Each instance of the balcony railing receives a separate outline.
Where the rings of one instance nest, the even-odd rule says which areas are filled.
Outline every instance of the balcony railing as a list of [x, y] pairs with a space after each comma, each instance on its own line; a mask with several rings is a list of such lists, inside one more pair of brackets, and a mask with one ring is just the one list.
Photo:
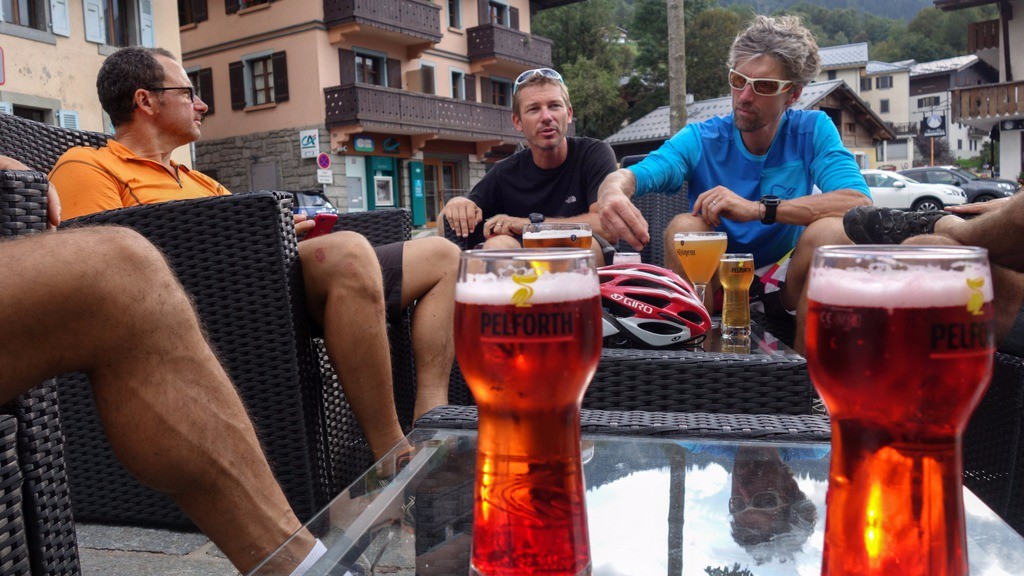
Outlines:
[[552, 41], [546, 38], [525, 33], [506, 27], [488, 23], [467, 29], [469, 61], [487, 58], [494, 58], [533, 67], [548, 67], [552, 65]]
[[919, 123], [900, 123], [884, 122], [897, 137], [917, 134], [919, 131]]
[[521, 136], [512, 125], [509, 108], [430, 95], [372, 85], [351, 84], [325, 88], [327, 127], [357, 124], [370, 124], [378, 127], [407, 133], [434, 133], [445, 135], [460, 136], [464, 139], [492, 140], [496, 138], [520, 140]]
[[956, 89], [951, 92], [951, 111], [952, 121], [964, 123], [971, 120], [996, 119], [1024, 116], [1024, 82], [1012, 82]]
[[997, 48], [1000, 42], [999, 35], [999, 26], [1000, 20], [996, 19], [968, 24], [968, 51], [972, 53], [982, 50], [992, 48]]
[[350, 23], [357, 23], [436, 43], [442, 39], [440, 12], [440, 5], [420, 0], [324, 0], [325, 20], [328, 26]]

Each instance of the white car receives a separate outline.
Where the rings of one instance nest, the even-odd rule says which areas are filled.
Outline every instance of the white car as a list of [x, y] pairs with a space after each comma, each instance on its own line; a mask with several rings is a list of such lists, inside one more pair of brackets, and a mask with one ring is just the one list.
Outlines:
[[944, 206], [965, 204], [967, 200], [966, 193], [959, 187], [943, 184], [928, 184], [919, 182], [895, 172], [873, 169], [865, 169], [862, 173], [871, 192], [875, 206], [907, 210], [920, 211], [941, 210]]

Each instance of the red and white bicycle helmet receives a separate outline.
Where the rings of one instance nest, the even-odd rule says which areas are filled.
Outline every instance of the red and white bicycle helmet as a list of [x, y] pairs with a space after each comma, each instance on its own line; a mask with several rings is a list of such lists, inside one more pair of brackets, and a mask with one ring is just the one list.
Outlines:
[[630, 263], [606, 266], [599, 269], [603, 311], [603, 333], [606, 343], [612, 346], [623, 345], [657, 348], [671, 347], [702, 340], [711, 328], [711, 320], [707, 310], [697, 297], [692, 285], [670, 270], [655, 265]]

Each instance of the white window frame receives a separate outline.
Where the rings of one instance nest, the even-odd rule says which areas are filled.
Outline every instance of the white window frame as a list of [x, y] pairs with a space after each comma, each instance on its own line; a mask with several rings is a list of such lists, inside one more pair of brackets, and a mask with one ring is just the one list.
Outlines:
[[78, 112], [73, 110], [59, 109], [56, 113], [58, 125], [63, 128], [76, 129], [76, 130], [80, 129]]
[[[252, 62], [254, 61], [272, 57], [274, 53], [274, 49], [268, 49], [257, 52], [248, 54], [241, 57], [243, 64], [243, 79], [245, 91], [246, 107], [251, 107], [255, 105], [255, 96], [252, 85], [253, 80], [252, 71]], [[275, 85], [274, 102], [276, 102], [276, 87]]]
[[375, 50], [357, 47], [353, 47], [352, 50], [354, 54], [353, 58], [359, 56], [375, 58], [380, 60], [381, 82], [380, 86], [385, 87], [389, 86], [387, 65], [388, 57], [387, 53]]
[[455, 84], [455, 77], [458, 76], [458, 87], [457, 94], [454, 86], [452, 86], [453, 93], [451, 95], [452, 99], [462, 100], [466, 100], [466, 72], [461, 69], [453, 67], [449, 67], [450, 86]]
[[496, 0], [489, 0], [488, 5], [488, 18], [490, 18], [491, 7], [494, 6], [504, 9], [499, 14], [499, 18], [501, 21], [497, 24], [507, 27], [511, 25], [511, 12], [510, 7], [507, 3]]
[[[156, 47], [152, 0], [126, 0], [126, 4], [131, 5], [127, 11], [126, 18], [133, 18], [133, 28], [129, 34], [128, 43], [138, 41], [142, 46], [151, 47]], [[106, 0], [83, 0], [83, 15], [86, 41], [103, 45], [110, 45], [107, 36]]]
[[[461, 29], [462, 27], [461, 0], [448, 0], [446, 8], [448, 11], [448, 25], [450, 28]], [[452, 10], [453, 4], [454, 6], [454, 10]], [[451, 23], [453, 19], [455, 23]]]

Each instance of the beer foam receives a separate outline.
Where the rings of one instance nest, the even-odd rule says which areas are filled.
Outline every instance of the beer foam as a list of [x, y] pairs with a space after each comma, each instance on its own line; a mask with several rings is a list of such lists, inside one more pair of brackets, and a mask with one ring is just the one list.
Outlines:
[[[819, 268], [810, 270], [808, 298], [817, 302], [830, 305], [882, 308], [916, 308], [958, 306], [966, 304], [972, 296], [980, 292], [985, 303], [991, 301], [993, 296], [992, 285], [983, 267], [968, 265], [963, 270], [951, 271], [932, 266], [914, 266], [908, 269], [845, 269]], [[986, 278], [980, 286], [969, 286], [968, 279]]]
[[541, 273], [534, 282], [527, 284], [516, 283], [511, 277], [499, 277], [492, 273], [467, 275], [465, 280], [456, 284], [455, 300], [462, 303], [488, 305], [511, 305], [513, 294], [527, 286], [534, 291], [528, 303], [539, 304], [575, 301], [598, 296], [600, 292], [599, 283], [595, 273]]
[[545, 230], [524, 232], [524, 238], [539, 239], [560, 239], [575, 235], [579, 237], [592, 237], [592, 230], [580, 229], [555, 229], [553, 230]]

